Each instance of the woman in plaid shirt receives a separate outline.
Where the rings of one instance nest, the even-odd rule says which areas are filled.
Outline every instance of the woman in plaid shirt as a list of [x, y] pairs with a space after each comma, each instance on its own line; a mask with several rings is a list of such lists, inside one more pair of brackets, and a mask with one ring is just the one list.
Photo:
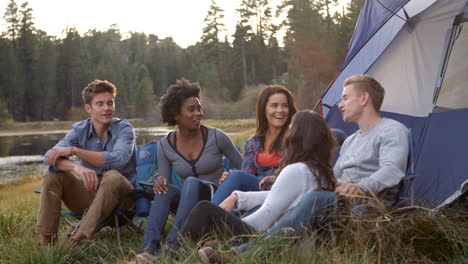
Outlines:
[[219, 182], [220, 185], [211, 201], [218, 205], [234, 191], [258, 191], [264, 188], [268, 188], [266, 183], [274, 182], [275, 176], [272, 175], [278, 167], [279, 161], [283, 155], [282, 146], [283, 138], [289, 126], [292, 117], [298, 110], [291, 92], [283, 86], [277, 85], [271, 85], [263, 88], [259, 94], [256, 105], [257, 127], [255, 135], [244, 143], [244, 153], [242, 170], [236, 170], [224, 172]]

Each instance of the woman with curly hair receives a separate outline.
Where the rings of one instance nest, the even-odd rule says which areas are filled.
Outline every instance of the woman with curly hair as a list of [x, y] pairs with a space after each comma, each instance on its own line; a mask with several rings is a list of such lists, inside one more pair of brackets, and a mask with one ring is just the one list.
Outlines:
[[[210, 199], [211, 193], [210, 185], [217, 184], [224, 168], [222, 158], [223, 153], [230, 160], [234, 167], [240, 168], [242, 161], [242, 156], [230, 139], [224, 132], [218, 129], [202, 125], [201, 120], [203, 116], [200, 100], [200, 88], [198, 84], [182, 79], [169, 87], [166, 93], [161, 99], [160, 106], [162, 121], [170, 126], [177, 126], [176, 130], [171, 132], [160, 140], [157, 152], [159, 171], [159, 175], [154, 184], [153, 189], [155, 196], [151, 206], [150, 212], [144, 236], [143, 253], [138, 255], [136, 259], [145, 262], [152, 262], [161, 249], [161, 237], [171, 208], [177, 208], [174, 223], [166, 239], [166, 243], [171, 243], [177, 236], [177, 232], [193, 207], [201, 200]], [[176, 172], [182, 183], [181, 188], [171, 182], [172, 171]]]

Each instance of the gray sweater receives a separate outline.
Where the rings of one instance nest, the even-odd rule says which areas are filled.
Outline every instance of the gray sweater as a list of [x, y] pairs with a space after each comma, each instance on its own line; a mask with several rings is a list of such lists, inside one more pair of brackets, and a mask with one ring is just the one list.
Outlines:
[[242, 210], [249, 210], [261, 204], [259, 209], [250, 215], [242, 219], [245, 222], [254, 228], [257, 232], [262, 232], [266, 230], [285, 215], [303, 199], [306, 194], [312, 191], [317, 191], [319, 188], [317, 184], [315, 174], [311, 172], [305, 163], [300, 162], [286, 166], [280, 173], [277, 179], [273, 185], [271, 191], [247, 192], [235, 191], [232, 193], [237, 194], [238, 198], [237, 209]]
[[[187, 160], [181, 155], [176, 150], [168, 141], [168, 136], [161, 139], [157, 150], [158, 154], [158, 159], [159, 175], [166, 177], [169, 183], [171, 182], [172, 169], [174, 170], [181, 179], [182, 183], [188, 176], [194, 176], [203, 180], [209, 181], [214, 183], [218, 183], [224, 169], [224, 165], [222, 159], [223, 154], [227, 157], [235, 168], [239, 169], [242, 164], [242, 156], [230, 139], [224, 132], [216, 128], [211, 127], [207, 127], [207, 137], [199, 157], [195, 160]], [[196, 173], [194, 173], [194, 167]]]
[[383, 190], [397, 185], [405, 175], [407, 164], [409, 149], [408, 129], [400, 123], [394, 120], [386, 118], [382, 118], [377, 124], [368, 131], [364, 133], [357, 131], [346, 139], [342, 146], [340, 155], [334, 167], [334, 173], [339, 185], [345, 182], [356, 183], [363, 191], [377, 193]]

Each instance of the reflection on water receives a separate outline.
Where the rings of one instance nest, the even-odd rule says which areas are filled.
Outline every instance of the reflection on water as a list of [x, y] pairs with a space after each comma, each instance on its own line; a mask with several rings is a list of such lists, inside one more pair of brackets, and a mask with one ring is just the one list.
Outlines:
[[[13, 180], [19, 177], [18, 175], [29, 175], [40, 174], [45, 167], [42, 163], [43, 154], [57, 143], [68, 131], [58, 131], [47, 131], [23, 133], [0, 133], [0, 184]], [[167, 134], [170, 130], [162, 127], [155, 127], [151, 128], [135, 128], [137, 145], [139, 146], [161, 138]]]

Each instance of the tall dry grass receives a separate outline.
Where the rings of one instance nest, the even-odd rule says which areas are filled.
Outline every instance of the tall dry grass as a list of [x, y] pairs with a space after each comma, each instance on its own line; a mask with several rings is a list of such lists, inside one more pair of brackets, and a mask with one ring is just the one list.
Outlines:
[[[465, 199], [463, 208], [452, 208], [435, 212], [422, 208], [409, 208], [397, 211], [390, 211], [374, 206], [375, 210], [364, 215], [355, 215], [346, 217], [346, 224], [334, 229], [335, 239], [330, 238], [330, 234], [327, 230], [319, 232], [313, 231], [305, 238], [277, 237], [273, 239], [266, 239], [261, 236], [252, 237], [258, 243], [255, 248], [239, 256], [229, 259], [229, 263], [387, 263], [468, 263], [468, 216]], [[126, 263], [134, 261], [136, 253], [140, 252], [143, 239], [142, 235], [135, 235], [128, 229], [122, 230], [122, 247], [117, 244], [115, 229], [105, 228], [97, 233], [95, 237], [78, 246], [69, 243], [66, 235], [71, 231], [62, 224], [59, 233], [59, 243], [52, 247], [40, 248], [36, 245], [38, 241], [34, 229], [39, 203], [39, 197], [33, 190], [40, 188], [41, 178], [26, 178], [5, 185], [0, 185], [0, 263]], [[238, 132], [232, 136], [235, 144], [242, 146], [243, 141], [254, 134], [254, 120], [233, 122], [227, 121], [209, 121], [204, 124], [221, 128], [227, 132]], [[160, 258], [160, 263], [200, 263], [197, 251], [199, 244], [187, 241], [183, 248], [177, 251], [175, 256], [165, 256]], [[229, 249], [234, 243], [222, 237], [217, 249]], [[169, 231], [169, 224], [164, 234]]]

